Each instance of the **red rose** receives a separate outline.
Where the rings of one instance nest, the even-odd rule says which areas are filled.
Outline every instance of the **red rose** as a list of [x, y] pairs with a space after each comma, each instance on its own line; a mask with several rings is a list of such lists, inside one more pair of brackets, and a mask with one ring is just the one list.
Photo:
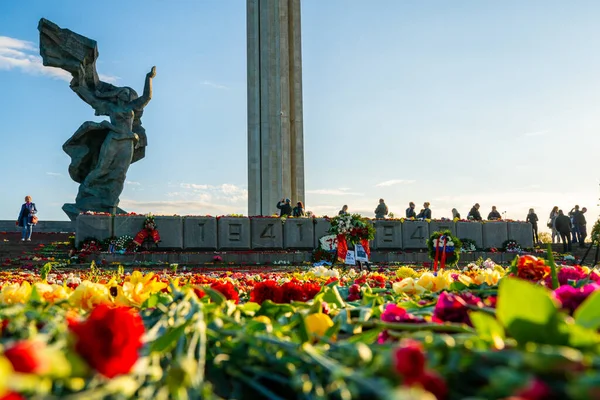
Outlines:
[[41, 353], [42, 344], [38, 342], [28, 341], [21, 341], [6, 349], [4, 355], [11, 363], [15, 372], [28, 373], [39, 373], [47, 370], [48, 364]]
[[228, 281], [224, 283], [218, 282], [214, 282], [211, 286], [212, 289], [217, 291], [224, 295], [228, 300], [233, 300], [237, 305], [239, 302], [239, 295], [235, 288], [231, 282]]
[[267, 280], [266, 281], [260, 282], [256, 284], [250, 294], [250, 301], [260, 304], [267, 300], [275, 302], [279, 299], [281, 290], [281, 289], [275, 280]]
[[90, 366], [109, 379], [121, 374], [129, 373], [138, 358], [138, 351], [142, 345], [141, 338], [144, 333], [144, 328], [142, 320], [137, 312], [133, 312], [127, 307], [110, 308], [105, 305], [100, 305], [93, 310], [86, 321], [71, 323], [70, 329], [76, 336], [75, 350]]
[[401, 346], [395, 350], [393, 356], [395, 369], [403, 378], [408, 379], [420, 377], [424, 371], [426, 360], [421, 343], [414, 340], [405, 340], [401, 342]]

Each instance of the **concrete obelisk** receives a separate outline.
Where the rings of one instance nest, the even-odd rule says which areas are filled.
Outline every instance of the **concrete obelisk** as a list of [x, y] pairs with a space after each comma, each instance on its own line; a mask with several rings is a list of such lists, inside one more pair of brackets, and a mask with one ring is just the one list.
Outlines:
[[304, 199], [305, 192], [304, 177], [303, 117], [302, 106], [302, 74], [300, 0], [247, 0], [247, 50], [248, 104], [248, 215], [270, 215], [277, 211], [276, 204], [281, 198], [290, 198], [293, 204]]

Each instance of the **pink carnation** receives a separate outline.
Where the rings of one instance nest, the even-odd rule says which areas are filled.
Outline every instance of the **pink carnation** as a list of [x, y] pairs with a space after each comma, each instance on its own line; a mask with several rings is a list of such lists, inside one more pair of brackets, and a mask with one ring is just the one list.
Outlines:
[[565, 285], [558, 288], [553, 292], [555, 298], [559, 301], [563, 308], [567, 310], [572, 314], [587, 297], [600, 288], [600, 284], [592, 283], [579, 288], [575, 288], [569, 285]]

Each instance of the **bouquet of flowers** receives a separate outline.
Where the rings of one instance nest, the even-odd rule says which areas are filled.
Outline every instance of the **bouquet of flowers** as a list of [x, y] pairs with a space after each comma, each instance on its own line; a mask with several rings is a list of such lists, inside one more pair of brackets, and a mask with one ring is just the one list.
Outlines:
[[375, 229], [371, 223], [365, 218], [358, 214], [347, 215], [340, 215], [330, 219], [331, 226], [329, 233], [336, 236], [338, 245], [337, 250], [338, 260], [344, 261], [348, 250], [348, 241], [352, 244], [356, 244], [360, 243], [370, 257], [369, 241], [373, 239], [375, 235]]

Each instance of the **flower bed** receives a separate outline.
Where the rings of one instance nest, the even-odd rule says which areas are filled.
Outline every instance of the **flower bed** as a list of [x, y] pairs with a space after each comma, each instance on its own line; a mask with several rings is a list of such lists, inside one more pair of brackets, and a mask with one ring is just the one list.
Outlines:
[[464, 398], [589, 399], [598, 398], [600, 354], [600, 276], [596, 271], [577, 266], [554, 267], [552, 262], [523, 255], [507, 269], [488, 260], [459, 269], [441, 269], [437, 274], [409, 267], [382, 268], [376, 273], [318, 267], [285, 271], [233, 272], [216, 268], [206, 274], [174, 267], [150, 272], [99, 269], [93, 263], [88, 270], [57, 269], [50, 263], [36, 270], [0, 270], [0, 398], [63, 397], [76, 393], [81, 398], [275, 398], [361, 398], [460, 399]]

